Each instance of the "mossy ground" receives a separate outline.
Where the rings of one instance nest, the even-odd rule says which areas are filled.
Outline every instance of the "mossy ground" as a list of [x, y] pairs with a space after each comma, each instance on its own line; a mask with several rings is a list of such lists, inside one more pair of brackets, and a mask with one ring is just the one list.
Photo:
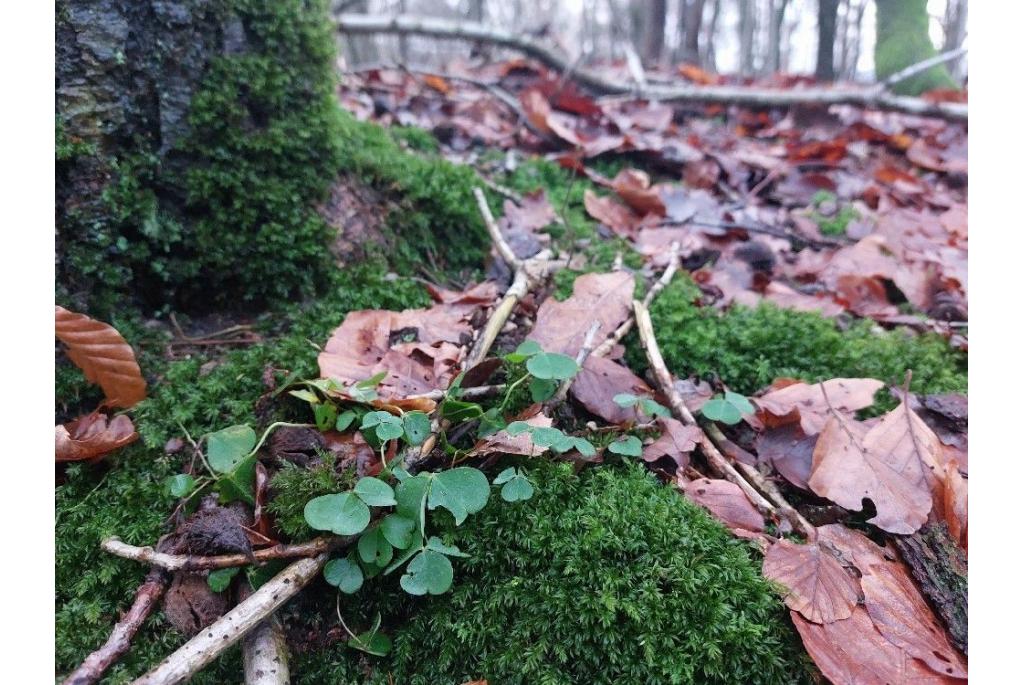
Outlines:
[[[440, 277], [462, 282], [482, 269], [488, 244], [471, 195], [475, 172], [440, 160], [432, 137], [413, 129], [384, 130], [327, 107], [326, 90], [297, 91], [292, 78], [315, 79], [323, 66], [309, 65], [303, 77], [269, 62], [286, 59], [280, 40], [308, 47], [314, 57], [323, 50], [323, 29], [301, 21], [293, 26], [279, 15], [297, 4], [233, 3], [264, 29], [268, 55], [218, 63], [205, 93], [194, 115], [211, 119], [194, 153], [209, 157], [184, 180], [196, 216], [190, 251], [178, 252], [179, 228], [162, 217], [151, 193], [160, 173], [146, 158], [123, 160], [110, 199], [134, 232], [121, 233], [122, 225], [91, 226], [67, 258], [94, 284], [103, 282], [88, 312], [112, 322], [138, 348], [151, 395], [132, 412], [142, 440], [95, 465], [71, 465], [56, 490], [56, 670], [66, 672], [103, 641], [146, 572], [140, 565], [101, 553], [98, 542], [112, 534], [137, 545], [155, 542], [173, 505], [162, 480], [182, 470], [183, 455], [165, 455], [164, 442], [186, 430], [194, 437], [236, 423], [257, 423], [253, 405], [264, 392], [263, 371], [272, 366], [276, 377], [316, 375], [316, 348], [352, 309], [400, 309], [428, 304], [426, 292], [411, 276], [427, 261]], [[369, 605], [352, 610], [356, 617], [379, 605], [397, 642], [390, 666], [406, 682], [459, 682], [486, 675], [503, 682], [600, 682], [618, 672], [622, 682], [792, 682], [802, 664], [779, 601], [768, 592], [745, 545], [731, 539], [703, 513], [635, 469], [595, 470], [578, 479], [550, 466], [534, 472], [543, 485], [536, 501], [511, 507], [495, 503], [478, 519], [446, 534], [474, 556], [457, 566], [457, 585], [452, 595], [422, 602], [395, 593], [392, 581], [363, 591]], [[841, 333], [828, 319], [767, 308], [719, 314], [695, 307], [693, 287], [680, 277], [652, 308], [656, 329], [669, 366], [682, 375], [715, 373], [736, 390], [751, 392], [783, 375], [817, 378], [859, 374], [897, 382], [912, 367], [917, 389], [946, 390], [965, 387], [964, 361], [936, 340], [875, 334], [866, 323]], [[157, 287], [158, 313], [198, 287], [270, 304], [257, 326], [265, 341], [233, 352], [201, 351], [173, 363], [162, 356], [163, 335], [150, 328], [128, 285], [135, 269], [145, 269]], [[620, 251], [627, 266], [639, 267], [639, 257], [620, 239], [599, 236], [581, 201], [588, 183], [544, 160], [528, 160], [498, 180], [523, 193], [542, 186], [566, 223], [553, 231], [558, 246], [586, 254], [586, 266], [556, 276], [556, 294], [567, 295], [577, 275], [607, 269]], [[389, 243], [361, 264], [337, 270], [326, 258], [324, 226], [308, 207], [339, 173], [361, 180], [387, 196]], [[294, 671], [301, 682], [366, 682], [366, 658], [338, 646], [296, 657]], [[148, 623], [106, 682], [127, 682], [182, 642], [158, 612]], [[100, 395], [58, 354], [56, 414], [62, 421], [94, 406]], [[245, 91], [273, 113], [260, 135], [240, 137], [214, 120], [239, 118], [239, 88], [258, 74], [275, 75]], [[237, 649], [198, 676], [194, 683], [224, 683], [240, 681]], [[59, 135], [57, 157], [66, 164], [93, 151]], [[225, 164], [217, 152], [249, 160], [241, 166]], [[215, 237], [216, 216], [231, 230]], [[628, 359], [643, 368], [634, 343]], [[307, 295], [296, 304], [284, 304], [294, 294]], [[191, 259], [218, 271], [197, 270]], [[308, 107], [293, 113], [297, 97]], [[288, 150], [295, 139], [307, 149]]]

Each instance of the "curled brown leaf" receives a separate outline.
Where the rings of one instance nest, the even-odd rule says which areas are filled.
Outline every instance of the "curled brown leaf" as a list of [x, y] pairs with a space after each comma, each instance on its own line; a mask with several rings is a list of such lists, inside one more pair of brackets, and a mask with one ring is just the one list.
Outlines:
[[106, 397], [104, 406], [130, 408], [146, 397], [146, 383], [136, 360], [134, 351], [117, 330], [111, 326], [82, 314], [72, 312], [60, 306], [55, 306], [55, 335], [65, 344], [68, 356], [83, 372], [87, 380], [100, 386]]

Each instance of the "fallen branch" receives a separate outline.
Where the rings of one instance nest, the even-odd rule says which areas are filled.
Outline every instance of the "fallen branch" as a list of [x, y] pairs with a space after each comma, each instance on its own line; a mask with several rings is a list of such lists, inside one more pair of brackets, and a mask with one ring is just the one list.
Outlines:
[[254, 551], [252, 556], [241, 554], [232, 554], [213, 556], [182, 555], [162, 553], [149, 546], [141, 547], [130, 545], [115, 537], [102, 540], [101, 549], [116, 556], [144, 563], [169, 571], [194, 571], [241, 567], [277, 559], [292, 559], [302, 557], [313, 557], [346, 543], [347, 538], [335, 538], [319, 537], [305, 543], [287, 545], [281, 544]]
[[[646, 310], [650, 306], [654, 299], [671, 281], [678, 269], [680, 246], [678, 242], [673, 242], [670, 247], [669, 262], [665, 270], [660, 277], [651, 287], [644, 297], [643, 306]], [[594, 357], [603, 357], [610, 353], [613, 347], [621, 341], [632, 329], [635, 323], [635, 318], [630, 316], [604, 341], [592, 352]]]
[[[648, 309], [643, 303], [634, 300], [634, 313], [640, 340], [660, 390], [668, 398], [672, 414], [685, 424], [701, 427], [699, 444], [710, 466], [728, 480], [738, 486], [762, 515], [777, 520], [781, 517], [786, 518], [797, 532], [812, 540], [816, 537], [814, 527], [788, 504], [783, 508], [778, 507], [767, 500], [737, 469], [721, 452], [703, 427], [696, 421], [673, 384], [671, 375], [666, 366], [657, 343]], [[753, 480], [755, 476], [747, 472], [746, 465], [741, 463], [737, 466], [744, 469], [744, 474]]]
[[[808, 104], [830, 105], [835, 104], [848, 104], [958, 120], [967, 120], [967, 106], [959, 103], [934, 103], [918, 98], [898, 96], [874, 89], [842, 87], [833, 88], [781, 89], [767, 89], [736, 86], [670, 86], [648, 85], [644, 92], [644, 97], [652, 100], [697, 102], [769, 107], [785, 107]], [[456, 39], [491, 43], [523, 53], [558, 71], [567, 72], [571, 61], [554, 49], [521, 33], [514, 33], [472, 22], [403, 15], [390, 17], [358, 14], [338, 14], [335, 19], [339, 32], [351, 34], [387, 33], [403, 35], [421, 35], [444, 39]], [[631, 95], [634, 89], [623, 81], [610, 79], [595, 71], [576, 67], [572, 72], [573, 79], [601, 94]]]
[[328, 558], [328, 554], [324, 553], [313, 558], [303, 559], [294, 562], [215, 622], [202, 630], [194, 637], [142, 677], [134, 681], [134, 685], [173, 685], [186, 681], [206, 666], [259, 625], [300, 591], [320, 573]]
[[[249, 633], [243, 640], [243, 668], [245, 685], [287, 685], [290, 681], [288, 649], [282, 625], [276, 613], [270, 616]], [[244, 600], [253, 594], [243, 582], [240, 598]]]
[[123, 656], [130, 649], [131, 641], [155, 607], [165, 590], [169, 579], [167, 573], [162, 568], [154, 568], [149, 571], [143, 583], [137, 590], [131, 607], [115, 625], [106, 643], [87, 657], [78, 668], [63, 681], [63, 685], [91, 685], [98, 682], [107, 670]]
[[955, 60], [967, 53], [967, 47], [960, 47], [921, 61], [892, 74], [876, 86], [876, 89], [880, 91], [889, 90], [895, 85], [921, 73], [935, 66]]

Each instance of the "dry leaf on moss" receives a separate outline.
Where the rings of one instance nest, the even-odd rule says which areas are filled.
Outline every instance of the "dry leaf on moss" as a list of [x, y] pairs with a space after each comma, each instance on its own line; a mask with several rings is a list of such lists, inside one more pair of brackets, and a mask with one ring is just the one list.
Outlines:
[[81, 314], [72, 312], [60, 306], [55, 306], [55, 334], [66, 346], [67, 355], [83, 372], [87, 380], [100, 386], [106, 397], [104, 406], [128, 408], [133, 406], [146, 397], [146, 383], [136, 360], [134, 350], [114, 327]]
[[861, 595], [859, 583], [839, 562], [833, 555], [815, 543], [799, 545], [782, 538], [770, 548], [764, 558], [762, 572], [765, 577], [788, 588], [785, 602], [789, 608], [800, 613], [806, 619], [814, 623], [829, 623], [850, 617]]
[[95, 459], [135, 441], [139, 438], [130, 419], [125, 415], [119, 415], [109, 420], [106, 415], [99, 412], [93, 412], [67, 424], [55, 426], [56, 441], [55, 456], [57, 462], [79, 461]]

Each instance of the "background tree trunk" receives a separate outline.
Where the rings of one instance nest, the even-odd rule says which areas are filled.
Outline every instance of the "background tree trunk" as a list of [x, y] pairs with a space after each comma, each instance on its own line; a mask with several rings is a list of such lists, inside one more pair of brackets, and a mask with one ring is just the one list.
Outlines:
[[681, 61], [697, 65], [701, 65], [703, 61], [699, 41], [702, 24], [703, 10], [706, 0], [681, 0], [680, 7], [680, 16], [682, 23], [682, 36], [680, 57]]
[[717, 71], [717, 66], [715, 48], [715, 40], [721, 9], [721, 0], [712, 0], [712, 10], [705, 34], [701, 64], [706, 69], [713, 71]]
[[[949, 0], [946, 9], [944, 27], [945, 38], [942, 50], [947, 52], [961, 47], [966, 37], [968, 4], [966, 0]], [[948, 68], [955, 79], [959, 81], [966, 75], [965, 62], [962, 58], [952, 63], [948, 64]]]
[[661, 60], [665, 37], [665, 26], [667, 10], [667, 0], [647, 0], [640, 5], [646, 5], [647, 9], [644, 19], [644, 37], [642, 54], [645, 61], [650, 64], [656, 64]]
[[754, 50], [754, 37], [756, 29], [756, 17], [754, 4], [743, 0], [739, 0], [739, 6], [740, 18], [738, 26], [739, 30], [740, 56], [740, 73], [745, 76], [753, 74]]
[[[876, 0], [876, 31], [875, 64], [876, 77], [879, 81], [904, 68], [934, 56], [937, 52], [929, 37], [929, 17], [927, 11], [927, 0]], [[945, 65], [938, 65], [896, 85], [893, 90], [903, 95], [918, 95], [926, 90], [957, 87]]]
[[818, 0], [818, 42], [815, 75], [818, 80], [830, 82], [835, 80], [834, 57], [834, 49], [836, 34], [836, 28], [839, 0]]
[[764, 71], [769, 74], [779, 72], [782, 67], [782, 47], [783, 43], [782, 28], [784, 23], [788, 0], [769, 0], [769, 23], [768, 42], [769, 58], [766, 62]]

